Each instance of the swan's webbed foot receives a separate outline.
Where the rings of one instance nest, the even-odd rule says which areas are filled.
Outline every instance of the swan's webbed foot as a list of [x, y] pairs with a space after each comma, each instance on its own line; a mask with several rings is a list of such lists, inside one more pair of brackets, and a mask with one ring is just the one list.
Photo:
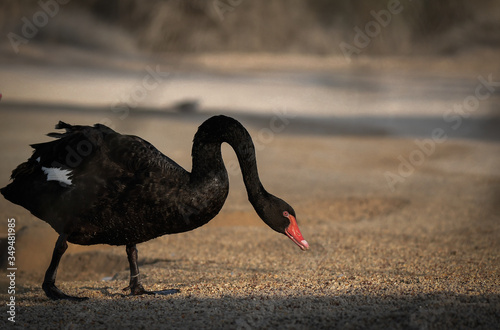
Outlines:
[[124, 287], [123, 291], [131, 290], [130, 295], [141, 295], [146, 294], [153, 295], [156, 293], [154, 292], [145, 290], [141, 283], [135, 281], [125, 288]]
[[55, 286], [56, 277], [58, 266], [62, 256], [68, 247], [67, 242], [67, 234], [61, 234], [58, 239], [55, 246], [52, 257], [51, 262], [46, 272], [42, 288], [46, 294], [49, 299], [56, 300], [62, 300], [83, 301], [89, 299], [86, 297], [76, 297], [67, 295]]
[[63, 292], [52, 283], [44, 282], [42, 285], [42, 287], [47, 296], [48, 297], [53, 300], [64, 300], [79, 301], [83, 301], [89, 299], [88, 297], [77, 297], [68, 295]]
[[140, 282], [133, 279], [132, 278], [131, 284], [122, 290], [125, 291], [130, 290], [130, 294], [131, 296], [138, 295], [145, 295], [143, 294], [151, 295], [167, 295], [174, 294], [180, 292], [180, 290], [176, 289], [172, 289], [156, 291], [149, 291], [145, 289], [144, 288]]

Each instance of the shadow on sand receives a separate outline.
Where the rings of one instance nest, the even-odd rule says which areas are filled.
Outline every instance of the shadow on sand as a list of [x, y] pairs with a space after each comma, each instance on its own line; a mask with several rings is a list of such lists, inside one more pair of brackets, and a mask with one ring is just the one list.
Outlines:
[[[258, 295], [239, 298], [223, 295], [219, 298], [200, 298], [193, 296], [173, 295], [167, 296], [119, 297], [113, 296], [111, 300], [92, 300], [81, 302], [49, 302], [23, 307], [19, 313], [17, 325], [27, 327], [48, 327], [64, 324], [79, 328], [96, 325], [117, 327], [128, 326], [145, 326], [155, 328], [174, 328], [297, 328], [320, 329], [327, 328], [365, 328], [376, 329], [397, 328], [404, 329], [441, 328], [487, 328], [499, 322], [498, 309], [500, 299], [499, 295], [466, 295], [447, 292], [438, 292], [433, 294], [377, 295], [342, 294], [333, 297], [315, 296], [288, 297], [274, 298]], [[107, 288], [92, 288], [102, 294], [109, 295]], [[26, 322], [27, 315], [38, 323]]]

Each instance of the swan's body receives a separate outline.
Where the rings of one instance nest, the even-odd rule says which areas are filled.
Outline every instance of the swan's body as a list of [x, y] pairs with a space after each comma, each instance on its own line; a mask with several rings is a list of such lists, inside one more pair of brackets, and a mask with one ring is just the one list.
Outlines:
[[5, 198], [28, 209], [34, 215], [50, 224], [60, 234], [43, 286], [48, 296], [53, 299], [73, 299], [55, 287], [55, 277], [59, 261], [67, 246], [66, 241], [83, 245], [99, 244], [126, 245], [131, 269], [130, 288], [133, 294], [147, 293], [139, 282], [138, 276], [136, 244], [167, 234], [189, 231], [205, 224], [217, 215], [226, 200], [229, 187], [228, 176], [221, 157], [221, 144], [226, 141], [234, 148], [239, 160], [249, 199], [259, 215], [271, 228], [288, 236], [303, 249], [309, 248], [297, 226], [293, 209], [285, 202], [267, 192], [259, 181], [253, 144], [247, 131], [240, 123], [230, 117], [218, 116], [209, 119], [202, 124], [195, 135], [192, 152], [193, 164], [191, 174], [140, 137], [122, 135], [103, 125], [87, 126], [72, 126], [61, 122], [55, 127], [67, 129], [65, 134], [52, 133], [48, 136], [60, 138], [54, 141], [32, 145], [35, 150], [31, 158], [16, 168], [12, 174], [13, 182], [1, 190]]

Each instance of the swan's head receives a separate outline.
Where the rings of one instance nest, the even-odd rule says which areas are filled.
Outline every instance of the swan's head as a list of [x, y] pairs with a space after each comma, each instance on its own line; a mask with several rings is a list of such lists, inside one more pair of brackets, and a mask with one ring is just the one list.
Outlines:
[[309, 249], [309, 245], [300, 232], [297, 222], [295, 212], [289, 204], [282, 200], [270, 194], [268, 196], [262, 204], [260, 210], [257, 211], [262, 220], [273, 229], [276, 231], [286, 235], [303, 250]]

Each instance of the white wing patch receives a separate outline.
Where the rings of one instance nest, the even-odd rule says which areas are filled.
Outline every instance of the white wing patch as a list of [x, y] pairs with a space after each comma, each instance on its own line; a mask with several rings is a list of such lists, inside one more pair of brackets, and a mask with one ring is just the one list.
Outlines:
[[72, 183], [70, 176], [72, 173], [70, 170], [58, 168], [52, 168], [42, 167], [42, 169], [47, 176], [47, 181], [57, 181], [63, 183], [67, 185], [71, 185]]

